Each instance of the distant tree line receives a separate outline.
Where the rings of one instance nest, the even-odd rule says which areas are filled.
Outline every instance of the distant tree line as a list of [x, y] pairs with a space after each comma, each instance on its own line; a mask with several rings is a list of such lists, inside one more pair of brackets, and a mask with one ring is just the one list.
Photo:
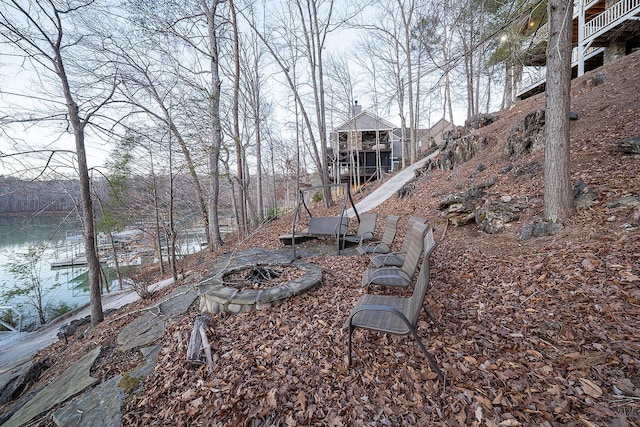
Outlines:
[[20, 179], [12, 177], [0, 176], [0, 214], [11, 214], [45, 212], [69, 212], [75, 209], [77, 201], [79, 197], [79, 190], [77, 180], [30, 181]]
[[[71, 179], [65, 180], [25, 180], [9, 176], [0, 176], [0, 214], [21, 214], [47, 212], [72, 212], [79, 208], [79, 199], [80, 195], [78, 180]], [[134, 176], [127, 179], [130, 190], [127, 194], [128, 200], [126, 204], [129, 211], [139, 213], [142, 218], [145, 212], [152, 205], [146, 196], [148, 184], [146, 178], [139, 176]], [[193, 210], [193, 199], [195, 191], [189, 179], [185, 177], [174, 177], [174, 185], [178, 186], [180, 190], [174, 196], [174, 202], [178, 210], [187, 211]], [[104, 178], [92, 179], [92, 193], [94, 198], [108, 199], [108, 193], [109, 181]], [[163, 181], [161, 177], [157, 181], [161, 183]]]

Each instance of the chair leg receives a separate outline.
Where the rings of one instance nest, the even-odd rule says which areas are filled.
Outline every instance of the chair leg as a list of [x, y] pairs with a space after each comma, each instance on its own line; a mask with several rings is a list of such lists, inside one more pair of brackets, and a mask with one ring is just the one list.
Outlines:
[[436, 327], [441, 334], [445, 333], [444, 332], [443, 329], [439, 323], [432, 314], [426, 304], [423, 304], [423, 308], [427, 315], [431, 321]]
[[416, 329], [411, 329], [411, 332], [414, 338], [417, 342], [421, 350], [427, 359], [432, 368], [436, 373], [439, 379], [442, 381], [443, 385], [446, 385], [445, 378], [442, 372], [438, 366], [437, 363], [430, 353], [429, 353], [417, 334]]

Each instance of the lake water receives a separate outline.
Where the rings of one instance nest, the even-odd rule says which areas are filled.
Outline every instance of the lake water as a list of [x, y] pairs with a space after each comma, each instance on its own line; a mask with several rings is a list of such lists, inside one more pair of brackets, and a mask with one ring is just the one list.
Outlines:
[[[85, 272], [87, 268], [68, 268], [55, 270], [51, 270], [51, 262], [71, 256], [75, 253], [84, 251], [77, 241], [72, 245], [66, 238], [67, 234], [82, 229], [79, 221], [72, 218], [56, 215], [39, 215], [37, 216], [0, 216], [0, 290], [9, 288], [16, 283], [14, 277], [7, 272], [7, 264], [13, 255], [27, 252], [30, 246], [46, 244], [47, 248], [44, 253], [38, 267], [45, 292], [44, 301], [53, 307], [63, 302], [71, 306], [78, 306], [88, 302], [89, 296], [87, 290], [76, 286], [73, 280]], [[13, 306], [23, 315], [23, 324], [34, 323], [35, 310], [30, 306], [24, 304], [24, 300], [19, 297], [10, 301], [0, 301], [0, 305], [8, 305]], [[55, 283], [62, 284], [52, 290]]]
[[[81, 235], [81, 224], [78, 219], [57, 215], [19, 216], [0, 216], [0, 295], [3, 289], [10, 288], [15, 280], [7, 271], [7, 264], [13, 255], [27, 252], [30, 246], [46, 243], [47, 247], [39, 265], [39, 271], [43, 287], [46, 291], [45, 300], [52, 308], [65, 303], [73, 308], [87, 303], [89, 299], [87, 280], [87, 268], [82, 266], [62, 268], [56, 266], [52, 269], [52, 264], [83, 254], [84, 250]], [[178, 256], [198, 252], [202, 247], [202, 230], [198, 231], [191, 222], [183, 222], [178, 229]], [[141, 252], [129, 251], [132, 256], [132, 264], [158, 261], [144, 255], [155, 245], [150, 242], [149, 234], [136, 230], [129, 230], [119, 234], [124, 239], [128, 239], [129, 244], [136, 247]], [[19, 298], [6, 302], [0, 300], [0, 306], [11, 305], [18, 309], [23, 317], [23, 324], [33, 323], [36, 321], [34, 309], [24, 303], [24, 299]], [[113, 269], [103, 264], [103, 269], [110, 283], [116, 278]], [[117, 289], [117, 283], [111, 283], [111, 291]], [[0, 310], [0, 320], [7, 310]], [[98, 239], [99, 245], [102, 239]]]

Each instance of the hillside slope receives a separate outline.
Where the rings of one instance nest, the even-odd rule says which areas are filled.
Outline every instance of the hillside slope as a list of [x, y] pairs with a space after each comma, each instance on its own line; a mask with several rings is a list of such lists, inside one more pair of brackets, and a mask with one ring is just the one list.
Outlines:
[[[435, 228], [439, 245], [433, 256], [432, 283], [427, 303], [446, 331], [441, 336], [424, 317], [420, 319], [419, 333], [447, 376], [448, 386], [444, 391], [411, 338], [395, 338], [369, 333], [354, 333], [355, 365], [350, 371], [346, 366], [346, 335], [341, 328], [357, 298], [363, 293], [359, 279], [369, 260], [363, 256], [318, 256], [308, 259], [324, 268], [323, 286], [268, 310], [234, 315], [216, 315], [208, 332], [214, 352], [215, 371], [185, 363], [186, 342], [175, 338], [189, 336], [197, 310], [168, 325], [155, 371], [129, 396], [123, 411], [123, 425], [485, 425], [489, 426], [546, 425], [640, 425], [640, 206], [611, 204], [625, 197], [640, 197], [639, 155], [623, 155], [612, 149], [615, 139], [640, 135], [640, 51], [573, 81], [572, 108], [580, 117], [571, 124], [571, 165], [573, 182], [582, 181], [598, 196], [594, 205], [576, 212], [557, 235], [519, 240], [521, 225], [542, 213], [543, 177], [541, 171], [520, 175], [500, 172], [508, 165], [543, 163], [542, 148], [515, 163], [502, 157], [502, 145], [509, 130], [528, 113], [545, 106], [543, 94], [526, 100], [501, 113], [499, 121], [476, 131], [488, 136], [491, 144], [476, 158], [451, 171], [433, 170], [415, 180], [412, 196], [400, 200], [394, 195], [378, 207], [380, 230], [387, 214], [402, 216], [396, 244], [401, 244], [408, 215], [427, 217]], [[501, 234], [487, 235], [474, 226], [452, 227], [439, 215], [438, 206], [444, 194], [464, 191], [493, 177], [497, 183], [487, 190], [490, 200], [506, 196], [522, 201], [522, 217]], [[59, 342], [39, 355], [55, 362], [41, 381], [48, 381], [97, 341], [110, 349], [118, 329], [132, 319], [141, 305], [130, 306], [131, 314], [97, 327], [89, 338], [73, 340], [66, 346]], [[266, 225], [237, 246], [224, 246], [223, 251], [254, 247], [280, 247], [277, 236], [290, 230], [290, 217]], [[102, 380], [129, 369], [139, 360], [135, 354], [106, 353], [92, 372]], [[198, 253], [181, 266], [191, 281], [206, 275], [216, 254]], [[604, 73], [604, 83], [593, 85], [594, 73]]]

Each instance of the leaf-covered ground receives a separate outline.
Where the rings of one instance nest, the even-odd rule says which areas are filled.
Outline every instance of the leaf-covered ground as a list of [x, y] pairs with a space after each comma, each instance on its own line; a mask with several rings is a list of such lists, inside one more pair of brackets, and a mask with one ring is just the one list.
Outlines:
[[[500, 121], [477, 131], [488, 135], [492, 144], [475, 159], [451, 171], [432, 171], [418, 178], [412, 196], [399, 200], [394, 196], [376, 209], [380, 231], [388, 214], [402, 215], [395, 245], [400, 246], [409, 215], [425, 216], [434, 227], [439, 245], [432, 256], [432, 288], [427, 296], [428, 304], [445, 331], [441, 335], [423, 314], [419, 321], [419, 334], [446, 374], [447, 386], [440, 383], [412, 339], [358, 331], [354, 335], [354, 366], [348, 370], [346, 360], [347, 342], [343, 325], [356, 300], [364, 292], [360, 285], [361, 272], [369, 266], [367, 256], [317, 256], [309, 260], [323, 267], [323, 285], [271, 309], [235, 315], [216, 314], [208, 330], [214, 357], [214, 371], [186, 362], [186, 345], [197, 310], [169, 324], [162, 343], [163, 348], [154, 372], [128, 398], [123, 410], [123, 425], [314, 425], [331, 426], [383, 425], [556, 426], [640, 426], [640, 207], [606, 207], [607, 203], [629, 196], [640, 197], [639, 155], [623, 155], [612, 149], [614, 139], [640, 135], [640, 51], [600, 70], [607, 75], [604, 84], [593, 86], [590, 73], [573, 82], [572, 107], [581, 117], [572, 123], [571, 162], [573, 182], [581, 180], [599, 197], [591, 207], [577, 211], [557, 235], [521, 241], [517, 239], [522, 225], [543, 211], [543, 172], [518, 176], [498, 172], [508, 164], [544, 163], [542, 149], [515, 163], [500, 156], [505, 135], [524, 115], [545, 105], [543, 95], [531, 98], [502, 113]], [[486, 235], [474, 225], [457, 228], [447, 225], [436, 209], [443, 194], [465, 190], [492, 177], [498, 181], [487, 193], [492, 201], [506, 195], [521, 201], [523, 208], [521, 219], [500, 235]], [[278, 235], [288, 232], [291, 218], [283, 218], [264, 227], [239, 244], [226, 244], [224, 251], [256, 246], [279, 247]], [[136, 354], [123, 355], [113, 351], [100, 358], [95, 374], [103, 378], [129, 369], [140, 360]], [[108, 349], [118, 330], [148, 301], [132, 306], [130, 315], [117, 314], [94, 331], [91, 343], [102, 342]], [[41, 354], [59, 362], [60, 369], [86, 346], [86, 338], [64, 347], [60, 342]], [[187, 281], [205, 275], [216, 254], [198, 253], [182, 266]]]

